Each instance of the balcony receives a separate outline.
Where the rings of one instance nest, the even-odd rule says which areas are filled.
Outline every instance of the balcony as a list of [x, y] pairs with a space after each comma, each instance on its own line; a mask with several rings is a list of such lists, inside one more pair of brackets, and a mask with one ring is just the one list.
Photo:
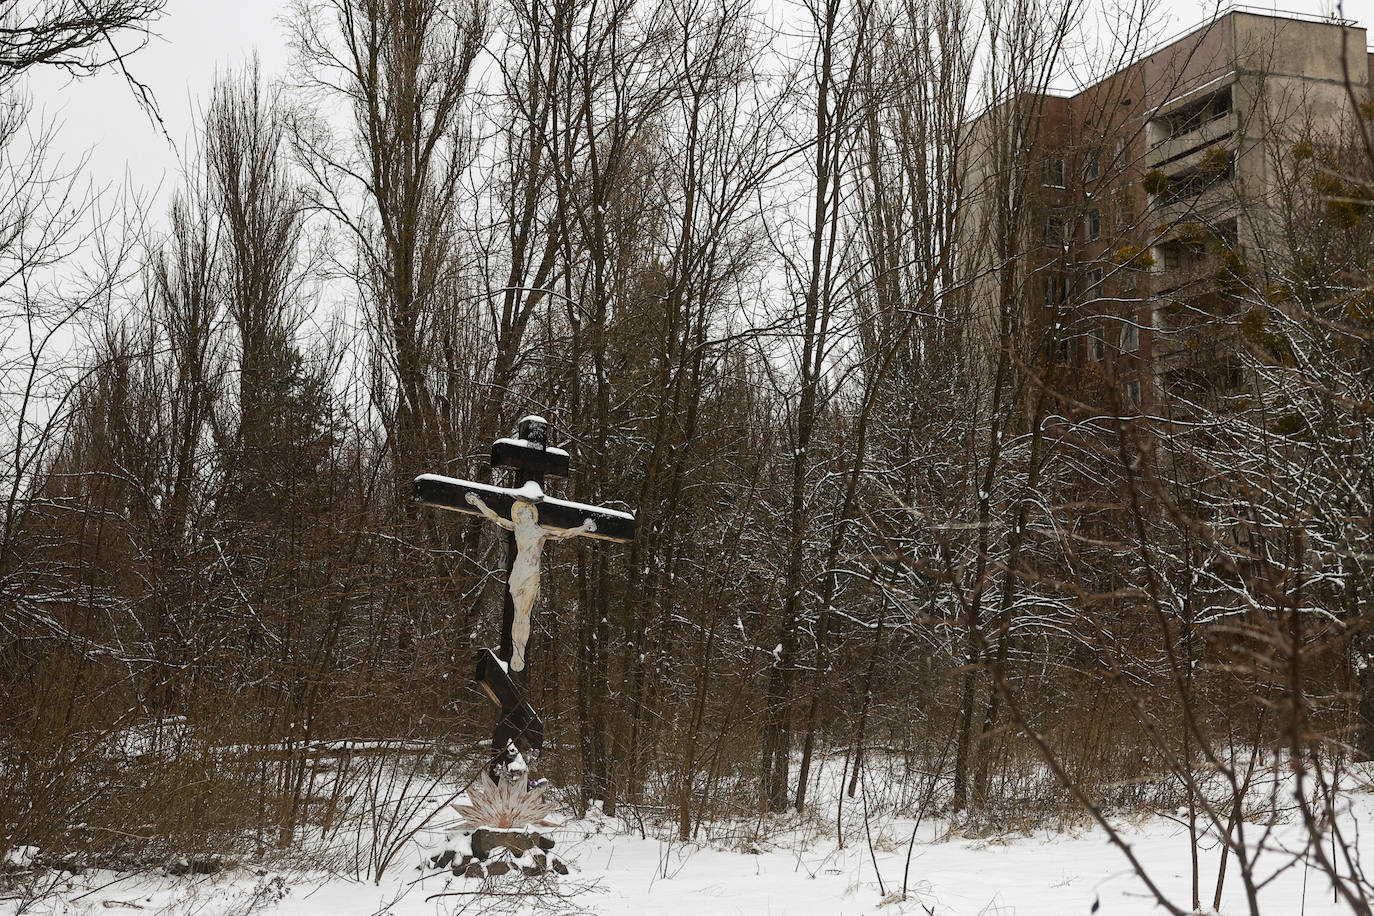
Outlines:
[[1144, 166], [1148, 169], [1158, 169], [1174, 172], [1197, 165], [1208, 147], [1233, 137], [1239, 129], [1239, 114], [1232, 110], [1214, 117], [1191, 130], [1169, 136], [1150, 147], [1146, 154]]
[[1151, 292], [1156, 295], [1178, 292], [1188, 294], [1205, 291], [1214, 284], [1217, 267], [1211, 258], [1200, 256], [1189, 258], [1181, 258], [1170, 265], [1167, 258], [1157, 256], [1156, 266], [1150, 272]]
[[1198, 193], [1169, 200], [1163, 195], [1152, 195], [1151, 224], [1167, 227], [1165, 238], [1169, 237], [1179, 225], [1190, 222], [1214, 225], [1234, 219], [1236, 204], [1236, 195], [1229, 180], [1218, 180]]

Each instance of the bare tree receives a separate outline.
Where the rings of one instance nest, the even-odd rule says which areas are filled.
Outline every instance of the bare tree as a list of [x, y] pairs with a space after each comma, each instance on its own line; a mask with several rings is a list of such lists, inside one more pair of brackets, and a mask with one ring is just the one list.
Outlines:
[[440, 0], [327, 0], [297, 3], [292, 40], [300, 61], [300, 78], [307, 95], [328, 105], [343, 99], [349, 123], [344, 137], [327, 119], [301, 111], [294, 135], [302, 163], [313, 181], [314, 204], [334, 218], [350, 237], [357, 268], [349, 268], [366, 305], [365, 315], [376, 346], [371, 367], [374, 405], [387, 430], [398, 501], [408, 500], [410, 478], [427, 460], [446, 461], [453, 436], [436, 403], [435, 374], [442, 366], [435, 333], [447, 308], [454, 308], [460, 270], [456, 205], [467, 160], [466, 139], [471, 70], [486, 32], [486, 11], [481, 5]]

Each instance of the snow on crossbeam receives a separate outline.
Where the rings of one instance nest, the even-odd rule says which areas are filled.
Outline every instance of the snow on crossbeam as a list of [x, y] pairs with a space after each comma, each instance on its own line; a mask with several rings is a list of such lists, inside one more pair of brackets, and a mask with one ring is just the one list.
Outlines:
[[581, 536], [621, 543], [632, 541], [635, 536], [635, 519], [631, 513], [547, 496], [533, 500], [525, 491], [425, 473], [414, 479], [413, 493], [415, 500], [427, 506], [481, 516], [480, 510], [467, 501], [467, 494], [474, 493], [499, 514], [509, 517], [516, 500], [538, 502], [540, 525], [554, 529], [573, 529], [590, 519], [596, 522], [596, 530], [586, 532]]

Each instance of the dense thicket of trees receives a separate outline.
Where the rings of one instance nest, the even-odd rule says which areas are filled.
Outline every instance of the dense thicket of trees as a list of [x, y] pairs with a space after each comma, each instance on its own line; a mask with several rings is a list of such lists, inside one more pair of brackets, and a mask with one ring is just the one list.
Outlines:
[[[802, 0], [775, 26], [740, 1], [299, 0], [290, 19], [298, 67], [282, 88], [249, 71], [225, 79], [208, 102], [198, 153], [155, 228], [134, 232], [20, 142], [27, 108], [11, 94], [0, 120], [0, 506], [0, 817], [5, 842], [65, 851], [260, 846], [331, 833], [364, 810], [399, 831], [412, 812], [371, 807], [420, 746], [452, 773], [478, 772], [489, 712], [469, 678], [474, 647], [494, 642], [501, 586], [496, 538], [479, 521], [414, 508], [407, 482], [422, 471], [491, 480], [485, 449], [527, 412], [545, 415], [575, 456], [569, 496], [636, 510], [640, 537], [625, 549], [571, 542], [549, 551], [532, 652], [533, 701], [550, 728], [542, 769], [576, 810], [651, 811], [686, 840], [720, 817], [806, 807], [821, 759], [841, 760], [850, 797], [874, 759], [899, 769], [900, 805], [937, 805], [974, 822], [1123, 805], [1185, 807], [1192, 836], [1210, 831], [1246, 857], [1241, 803], [1258, 770], [1284, 761], [1307, 779], [1295, 798], [1320, 856], [1342, 767], [1374, 754], [1374, 644], [1370, 640], [1371, 433], [1370, 159], [1353, 120], [1346, 136], [1317, 136], [1295, 124], [1273, 133], [1278, 194], [1267, 248], [1244, 259], [1217, 237], [1219, 303], [1194, 322], [1230, 342], [1228, 383], [1161, 392], [1143, 416], [1110, 371], [1075, 372], [1056, 359], [1090, 290], [1047, 298], [1041, 220], [1040, 90], [1066, 65], [1079, 3], [966, 4], [958, 0]], [[1367, 911], [1355, 861], [1323, 865], [1356, 910]], [[23, 41], [5, 67], [88, 60]], [[320, 748], [336, 741], [383, 742], [350, 757], [326, 780]], [[109, 15], [145, 19], [157, 4], [103, 4]], [[1111, 53], [1132, 54], [1144, 25], [1134, 22]]]

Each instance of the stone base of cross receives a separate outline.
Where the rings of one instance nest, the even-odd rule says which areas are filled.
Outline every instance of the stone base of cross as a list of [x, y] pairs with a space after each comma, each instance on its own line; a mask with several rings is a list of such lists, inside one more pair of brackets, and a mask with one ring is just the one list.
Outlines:
[[414, 498], [423, 505], [485, 517], [504, 530], [506, 579], [499, 649], [479, 649], [475, 679], [497, 708], [488, 772], [494, 782], [524, 769], [520, 762], [535, 763], [543, 747], [543, 723], [525, 697], [532, 615], [538, 594], [543, 544], [580, 536], [625, 544], [635, 537], [635, 520], [631, 513], [549, 497], [542, 492], [545, 476], [567, 477], [570, 461], [567, 451], [548, 446], [548, 425], [541, 417], [529, 416], [520, 421], [516, 437], [499, 439], [492, 447], [491, 466], [513, 470], [512, 486], [499, 486], [429, 474], [421, 475], [414, 480]]

